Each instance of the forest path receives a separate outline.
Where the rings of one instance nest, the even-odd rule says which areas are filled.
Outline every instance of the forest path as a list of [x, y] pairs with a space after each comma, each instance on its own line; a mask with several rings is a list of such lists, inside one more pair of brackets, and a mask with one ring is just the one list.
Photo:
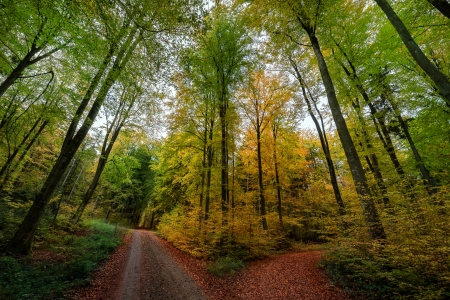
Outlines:
[[168, 253], [155, 235], [149, 231], [139, 230], [135, 230], [133, 233], [125, 271], [119, 290], [117, 300], [137, 300], [152, 299], [156, 300], [171, 299], [207, 299], [192, 279], [191, 279]]
[[341, 289], [331, 285], [329, 279], [317, 265], [322, 253], [317, 251], [281, 254], [248, 263], [245, 269], [228, 278], [218, 278], [210, 274], [206, 269], [204, 261], [194, 259], [176, 248], [150, 231], [140, 230], [135, 230], [132, 234], [127, 236], [124, 244], [112, 255], [110, 260], [94, 275], [94, 282], [71, 299], [114, 299], [121, 300], [152, 299], [156, 300], [169, 299], [187, 299], [192, 300], [215, 299], [272, 299], [327, 300], [350, 300], [349, 296]]

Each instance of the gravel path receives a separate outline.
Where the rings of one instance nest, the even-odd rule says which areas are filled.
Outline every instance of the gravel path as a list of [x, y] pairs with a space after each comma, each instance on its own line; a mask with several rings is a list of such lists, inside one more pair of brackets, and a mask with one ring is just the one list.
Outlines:
[[154, 300], [175, 299], [203, 300], [210, 299], [264, 299], [329, 300], [349, 300], [350, 298], [343, 290], [330, 284], [329, 280], [322, 270], [316, 266], [322, 253], [317, 251], [298, 253], [291, 253], [272, 256], [265, 259], [248, 263], [245, 269], [228, 278], [216, 278], [206, 270], [206, 262], [194, 259], [171, 245], [151, 232], [142, 230], [135, 230], [132, 235], [128, 235], [125, 239], [125, 244], [119, 248], [94, 276], [94, 282], [87, 288], [83, 288], [70, 295], [67, 299], [102, 299], [109, 300], [113, 299], [124, 300], [150, 299]]
[[201, 300], [206, 298], [194, 282], [166, 251], [155, 237], [153, 233], [141, 230], [135, 230], [132, 236], [131, 245], [123, 279], [116, 299], [121, 300], [147, 300], [145, 299], [160, 300], [172, 299], [181, 300], [196, 299]]

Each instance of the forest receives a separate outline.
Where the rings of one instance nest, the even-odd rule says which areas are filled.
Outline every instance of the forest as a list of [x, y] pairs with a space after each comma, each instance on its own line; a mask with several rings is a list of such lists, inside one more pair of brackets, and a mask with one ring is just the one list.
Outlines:
[[[148, 228], [193, 257], [209, 260], [226, 257], [245, 262], [298, 245], [320, 245], [327, 251], [320, 263], [333, 281], [358, 295], [374, 299], [450, 299], [450, 94], [450, 2], [446, 0], [170, 0], [0, 0], [0, 253], [0, 269], [20, 266], [20, 258], [42, 248], [57, 250], [74, 239], [74, 233], [104, 226], [99, 220], [118, 226]], [[95, 266], [71, 264], [82, 273], [89, 273]], [[0, 281], [12, 280], [6, 271]], [[111, 252], [119, 241], [104, 248]]]

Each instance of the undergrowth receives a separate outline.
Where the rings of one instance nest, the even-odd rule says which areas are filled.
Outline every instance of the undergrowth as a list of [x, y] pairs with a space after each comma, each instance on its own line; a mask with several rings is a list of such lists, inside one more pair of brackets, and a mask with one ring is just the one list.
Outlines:
[[245, 265], [243, 261], [239, 259], [230, 256], [226, 256], [224, 257], [220, 257], [209, 266], [208, 266], [207, 270], [216, 276], [221, 277], [223, 277], [232, 275], [236, 272], [245, 267]]
[[346, 237], [341, 237], [335, 240], [334, 250], [329, 252], [322, 260], [325, 269], [335, 282], [344, 287], [347, 291], [356, 296], [361, 296], [365, 299], [415, 299], [428, 300], [450, 299], [450, 229], [448, 225], [448, 218], [450, 211], [449, 206], [430, 204], [425, 197], [410, 204], [401, 206], [399, 205], [383, 212], [385, 215], [384, 222], [392, 224], [387, 229], [387, 240], [382, 242], [371, 241], [362, 237], [363, 227], [354, 230], [352, 234]]
[[[49, 253], [49, 259], [42, 261], [36, 261], [29, 257], [16, 257], [4, 256], [0, 257], [0, 299], [11, 300], [28, 299], [32, 300], [45, 299], [63, 299], [65, 290], [81, 285], [87, 285], [90, 280], [89, 275], [98, 265], [102, 261], [106, 259], [109, 255], [122, 241], [122, 232], [119, 232], [115, 226], [96, 220], [84, 224], [80, 230], [85, 233], [80, 236], [65, 232], [50, 230], [41, 235], [38, 248]], [[60, 258], [52, 260], [52, 256]]]

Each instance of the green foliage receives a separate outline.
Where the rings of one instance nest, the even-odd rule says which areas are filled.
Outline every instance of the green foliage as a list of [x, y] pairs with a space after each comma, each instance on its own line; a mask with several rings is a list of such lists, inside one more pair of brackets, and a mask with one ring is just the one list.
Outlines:
[[223, 277], [232, 275], [236, 272], [245, 267], [245, 265], [242, 260], [237, 259], [233, 257], [227, 256], [223, 257], [220, 257], [209, 266], [208, 266], [207, 270], [216, 276], [221, 277]]
[[[16, 258], [7, 256], [0, 257], [0, 298], [9, 300], [22, 299], [64, 299], [64, 290], [80, 285], [88, 284], [90, 280], [89, 275], [97, 267], [98, 263], [106, 259], [113, 250], [120, 244], [122, 239], [121, 234], [114, 225], [109, 224], [96, 220], [88, 222], [83, 228], [77, 230], [84, 232], [88, 232], [86, 236], [80, 236], [59, 232], [47, 232], [45, 238], [49, 247], [49, 253], [44, 249], [48, 256], [46, 260], [39, 261], [29, 257]], [[52, 256], [61, 257], [53, 261]], [[44, 245], [39, 245], [41, 249]]]

